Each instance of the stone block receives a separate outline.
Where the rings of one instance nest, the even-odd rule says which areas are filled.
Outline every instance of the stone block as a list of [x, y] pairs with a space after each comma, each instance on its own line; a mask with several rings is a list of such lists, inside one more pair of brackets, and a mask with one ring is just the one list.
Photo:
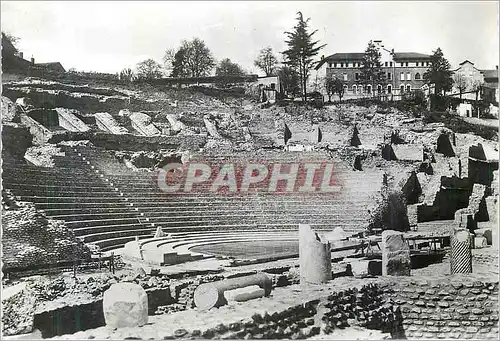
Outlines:
[[241, 302], [256, 298], [263, 297], [265, 296], [265, 290], [261, 288], [257, 285], [248, 286], [231, 290], [224, 291], [224, 296], [227, 301], [230, 302], [232, 301]]
[[476, 236], [474, 239], [474, 248], [477, 249], [481, 249], [487, 247], [488, 243], [486, 237], [482, 236]]
[[353, 260], [349, 262], [353, 276], [359, 278], [381, 275], [381, 262], [376, 260]]
[[324, 283], [332, 279], [330, 242], [326, 241], [323, 241], [321, 237], [311, 229], [310, 225], [306, 224], [299, 224], [299, 251], [300, 279], [301, 283], [308, 283], [317, 284]]
[[488, 245], [492, 245], [492, 228], [479, 228], [474, 231], [476, 237], [481, 236], [485, 238], [486, 238], [487, 242]]
[[148, 300], [146, 292], [141, 286], [133, 283], [118, 283], [112, 285], [109, 289], [105, 291], [103, 298], [103, 309], [106, 325], [112, 328], [144, 326], [148, 321]]
[[382, 273], [385, 277], [386, 275], [403, 276], [409, 276], [411, 267], [410, 251], [407, 244], [403, 238], [403, 233], [391, 230], [386, 230], [382, 232]]

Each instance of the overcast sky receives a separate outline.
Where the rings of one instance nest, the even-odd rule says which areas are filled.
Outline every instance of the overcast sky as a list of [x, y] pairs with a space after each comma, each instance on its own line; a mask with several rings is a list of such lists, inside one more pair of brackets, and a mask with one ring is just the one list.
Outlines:
[[134, 67], [137, 62], [151, 57], [161, 63], [166, 48], [176, 48], [182, 39], [200, 38], [204, 40], [217, 59], [228, 58], [242, 65], [247, 71], [257, 72], [252, 62], [262, 47], [270, 46], [277, 52], [285, 50], [284, 33], [295, 25], [296, 11], [302, 11], [305, 17], [311, 18], [310, 27], [319, 30], [314, 37], [327, 45], [320, 54], [328, 55], [338, 52], [363, 52], [369, 40], [382, 40], [385, 46], [400, 52], [430, 53], [439, 46], [453, 66], [466, 59], [471, 60], [479, 68], [494, 69], [499, 60], [498, 1], [445, 2], [425, 1], [400, 2], [392, 1], [366, 2], [334, 2], [241, 2], [125, 2], [27, 1], [17, 2], [1, 1], [1, 21], [2, 29], [20, 38], [19, 47], [27, 60], [33, 55], [37, 62], [60, 61], [67, 70], [71, 68], [88, 71], [117, 72], [126, 67]]

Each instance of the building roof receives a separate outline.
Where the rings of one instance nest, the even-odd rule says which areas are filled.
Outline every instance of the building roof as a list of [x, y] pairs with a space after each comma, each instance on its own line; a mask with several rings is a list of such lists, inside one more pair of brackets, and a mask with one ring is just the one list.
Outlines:
[[[358, 61], [362, 61], [364, 56], [364, 52], [358, 53], [360, 52], [354, 52], [350, 53], [336, 53], [327, 57], [323, 58], [322, 60], [318, 62], [315, 68], [317, 71], [325, 62], [335, 62]], [[430, 59], [430, 55], [413, 52], [394, 52], [394, 61], [405, 60], [426, 60]]]
[[498, 70], [496, 69], [492, 69], [490, 70], [480, 70], [483, 74], [485, 79], [490, 79], [494, 78], [498, 79]]
[[48, 62], [46, 63], [37, 63], [36, 62], [35, 67], [44, 69], [50, 71], [66, 72], [66, 71], [60, 62]]
[[317, 64], [315, 68], [316, 70], [320, 68], [324, 63], [329, 62], [335, 62], [356, 61], [362, 61], [364, 54], [365, 53], [336, 53], [334, 54], [324, 58]]
[[394, 59], [395, 61], [402, 60], [427, 60], [431, 58], [431, 56], [427, 54], [418, 53], [414, 52], [395, 52], [394, 55]]
[[470, 64], [474, 65], [474, 63], [468, 60], [464, 60], [463, 62], [459, 63], [459, 65], [462, 65], [466, 63], [470, 63]]

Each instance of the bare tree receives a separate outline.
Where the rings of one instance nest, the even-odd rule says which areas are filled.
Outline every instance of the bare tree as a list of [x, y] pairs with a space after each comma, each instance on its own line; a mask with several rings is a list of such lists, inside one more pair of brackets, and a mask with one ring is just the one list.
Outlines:
[[344, 97], [345, 91], [344, 81], [341, 80], [337, 78], [335, 78], [334, 81], [334, 91], [339, 97], [339, 101], [341, 102], [343, 95]]
[[261, 49], [259, 54], [256, 60], [254, 61], [254, 65], [256, 66], [263, 71], [267, 75], [265, 76], [270, 76], [274, 75], [276, 66], [278, 61], [274, 54], [273, 53], [272, 48], [268, 46], [268, 47]]
[[468, 80], [464, 75], [460, 73], [457, 73], [453, 75], [453, 81], [456, 88], [458, 89], [459, 93], [460, 99], [462, 99], [462, 95], [467, 89], [469, 84]]
[[328, 97], [328, 101], [331, 102], [331, 98], [335, 93], [335, 82], [336, 78], [331, 74], [325, 78], [324, 86]]
[[165, 54], [163, 58], [164, 66], [165, 70], [172, 70], [174, 66], [174, 65], [176, 50], [172, 48], [170, 48], [165, 51]]
[[152, 59], [148, 59], [146, 60], [141, 62], [137, 64], [136, 69], [137, 67], [137, 75], [138, 79], [149, 80], [159, 78], [162, 76], [161, 65]]
[[477, 80], [473, 82], [471, 87], [472, 89], [475, 93], [475, 98], [476, 102], [477, 112], [478, 118], [480, 109], [479, 111], [478, 101], [479, 95], [481, 92], [483, 88], [484, 84], [484, 82], [480, 80]]

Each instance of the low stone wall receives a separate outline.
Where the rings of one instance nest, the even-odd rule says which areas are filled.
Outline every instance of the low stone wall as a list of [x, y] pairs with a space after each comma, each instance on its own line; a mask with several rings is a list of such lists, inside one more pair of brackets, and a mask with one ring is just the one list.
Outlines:
[[[306, 286], [294, 285], [284, 288], [275, 289], [269, 298], [260, 298], [241, 304], [225, 306], [207, 311], [189, 310], [172, 314], [157, 316], [150, 316], [150, 323], [142, 327], [111, 330], [104, 327], [61, 337], [66, 339], [97, 338], [119, 339], [137, 337], [144, 339], [151, 338], [157, 339], [194, 338], [213, 339], [217, 338], [230, 339], [303, 339], [317, 335], [334, 333], [334, 329], [356, 326], [391, 333], [393, 337], [402, 337], [401, 314], [399, 308], [385, 304], [383, 297], [385, 285], [379, 286], [375, 280], [354, 280], [350, 278], [343, 278], [328, 283], [323, 286]], [[371, 284], [362, 285], [367, 282]]]
[[103, 133], [94, 133], [90, 139], [93, 145], [111, 150], [145, 151], [156, 151], [160, 149], [173, 149], [198, 151], [201, 148], [206, 144], [207, 137], [203, 135], [166, 136], [137, 136], [128, 134], [118, 135]]
[[388, 303], [393, 304], [401, 309], [405, 334], [408, 339], [428, 338], [465, 339], [498, 339], [498, 279], [487, 279], [473, 275], [465, 276], [456, 276], [428, 279], [423, 278], [419, 280], [411, 277], [399, 277], [392, 280], [393, 285], [386, 291], [385, 296]]

